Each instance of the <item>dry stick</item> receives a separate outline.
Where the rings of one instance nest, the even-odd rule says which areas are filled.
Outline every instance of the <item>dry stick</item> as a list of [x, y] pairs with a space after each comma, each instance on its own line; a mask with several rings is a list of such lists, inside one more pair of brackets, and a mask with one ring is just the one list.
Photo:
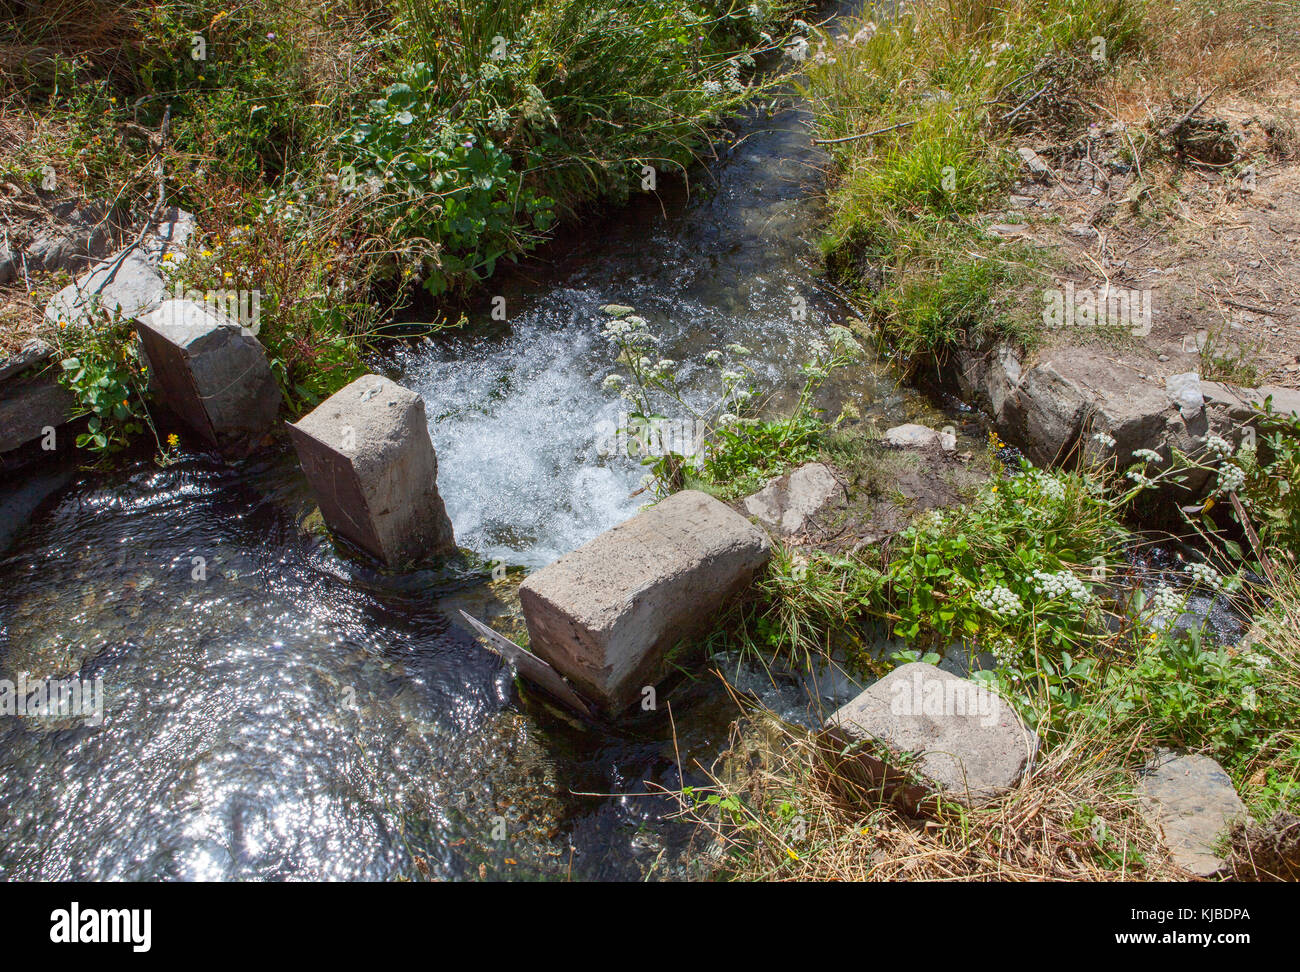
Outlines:
[[1256, 532], [1248, 519], [1244, 508], [1235, 491], [1231, 491], [1228, 495], [1240, 522], [1272, 586], [1276, 588], [1278, 584], [1271, 562], [1263, 548]]
[[831, 139], [813, 139], [812, 144], [819, 145], [843, 143], [871, 137], [908, 127], [917, 123], [917, 118], [875, 130], [854, 135]]
[[1256, 313], [1272, 316], [1285, 318], [1289, 315], [1277, 311], [1229, 298], [1222, 298], [1224, 303], [1230, 306]]
[[1162, 136], [1167, 138], [1176, 133], [1209, 99], [1218, 89], [1218, 84], [1196, 103], [1170, 127], [1162, 132]]
[[1034, 101], [1043, 95], [1051, 86], [1053, 82], [1049, 81], [1017, 106], [1013, 110], [1002, 117], [1002, 122], [1009, 122], [1015, 118], [1021, 111]]

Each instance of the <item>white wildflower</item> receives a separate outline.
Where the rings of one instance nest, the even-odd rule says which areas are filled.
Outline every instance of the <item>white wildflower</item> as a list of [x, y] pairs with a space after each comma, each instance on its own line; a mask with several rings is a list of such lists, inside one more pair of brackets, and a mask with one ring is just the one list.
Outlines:
[[1218, 459], [1227, 459], [1233, 454], [1234, 448], [1232, 444], [1219, 435], [1211, 433], [1205, 437], [1205, 449], [1211, 458]]
[[1053, 573], [1034, 571], [1032, 577], [1035, 592], [1050, 598], [1058, 598], [1067, 597], [1081, 604], [1088, 604], [1092, 598], [1090, 590], [1072, 571], [1064, 569]]
[[1023, 605], [1018, 596], [1003, 585], [996, 585], [992, 588], [975, 592], [974, 598], [979, 605], [994, 615], [1001, 617], [1014, 617], [1023, 612]]
[[1184, 568], [1184, 572], [1190, 575], [1193, 582], [1218, 590], [1222, 583], [1222, 578], [1218, 571], [1211, 565], [1202, 563], [1189, 563]]
[[1245, 470], [1235, 464], [1227, 463], [1220, 467], [1217, 482], [1216, 495], [1220, 495], [1234, 492], [1238, 490], [1244, 485], [1246, 477]]
[[1185, 601], [1184, 596], [1169, 585], [1162, 584], [1157, 590], [1151, 601], [1151, 616], [1154, 621], [1170, 621], [1182, 613]]

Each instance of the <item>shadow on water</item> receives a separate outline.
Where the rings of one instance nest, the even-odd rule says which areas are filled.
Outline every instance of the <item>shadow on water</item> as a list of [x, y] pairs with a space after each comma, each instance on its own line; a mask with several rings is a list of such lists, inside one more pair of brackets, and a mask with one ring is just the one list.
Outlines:
[[[516, 688], [498, 662], [449, 619], [463, 606], [483, 616], [511, 611], [510, 590], [465, 567], [392, 576], [340, 556], [314, 521], [313, 503], [291, 454], [226, 468], [197, 456], [161, 470], [144, 458], [117, 472], [81, 478], [46, 499], [0, 563], [0, 677], [103, 677], [104, 724], [0, 715], [0, 878], [630, 878], [692, 874], [687, 825], [664, 818], [675, 806], [646, 786], [679, 787], [678, 762], [709, 764], [725, 744], [735, 705], [714, 678], [684, 683], [674, 695], [674, 731], [663, 711], [613, 727], [579, 725]], [[747, 346], [758, 387], [795, 388], [810, 338], [853, 311], [818, 280], [814, 238], [825, 157], [809, 144], [801, 108], [745, 119], [710, 168], [708, 190], [686, 203], [667, 192], [588, 225], [501, 281], [509, 313], [430, 346], [404, 350], [377, 365], [424, 395], [440, 463], [439, 483], [461, 545], [481, 557], [535, 569], [636, 512], [641, 468], [631, 460], [598, 456], [595, 430], [618, 415], [619, 400], [600, 385], [613, 366], [600, 332], [603, 303], [629, 304], [649, 320], [695, 395], [706, 397], [719, 379], [702, 354], [732, 341]], [[895, 418], [916, 404], [881, 371], [864, 365], [839, 389], [866, 415]], [[768, 703], [795, 717], [809, 704], [791, 685], [776, 688], [741, 672]], [[831, 705], [853, 691], [839, 683], [821, 701]]]

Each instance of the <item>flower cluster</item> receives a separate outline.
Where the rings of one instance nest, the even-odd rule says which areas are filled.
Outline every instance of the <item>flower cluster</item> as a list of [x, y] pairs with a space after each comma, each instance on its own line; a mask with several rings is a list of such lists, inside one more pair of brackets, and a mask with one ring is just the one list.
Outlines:
[[985, 644], [986, 649], [992, 654], [998, 665], [1005, 668], [1011, 666], [1018, 656], [1018, 647], [1013, 638], [1004, 634], [999, 634], [988, 639]]
[[1016, 594], [1004, 586], [996, 585], [992, 588], [975, 592], [974, 599], [980, 606], [991, 613], [1000, 617], [1011, 618], [1023, 612], [1023, 604]]
[[1151, 599], [1151, 616], [1154, 621], [1167, 621], [1175, 618], [1182, 613], [1185, 601], [1184, 596], [1179, 592], [1167, 584], [1162, 584]]
[[1025, 487], [1047, 501], [1054, 503], [1060, 503], [1065, 497], [1065, 485], [1060, 479], [1039, 469], [1031, 467], [1015, 474], [1012, 478], [1014, 484]]
[[1116, 444], [1116, 440], [1111, 436], [1103, 432], [1097, 432], [1092, 436], [1092, 440], [1096, 442], [1105, 448], [1113, 448]]
[[1154, 481], [1135, 466], [1126, 472], [1126, 476], [1141, 488], [1148, 488], [1154, 486]]
[[1246, 480], [1246, 472], [1239, 466], [1230, 463], [1226, 463], [1220, 467], [1215, 495], [1223, 495], [1237, 491], [1243, 486]]
[[1184, 572], [1190, 575], [1193, 582], [1218, 590], [1222, 583], [1222, 577], [1215, 568], [1208, 564], [1202, 563], [1189, 563], [1184, 568]]
[[1135, 449], [1132, 454], [1134, 458], [1150, 463], [1162, 463], [1163, 457], [1152, 449]]
[[1034, 571], [1031, 578], [1036, 593], [1052, 598], [1068, 597], [1077, 603], [1088, 604], [1092, 598], [1090, 590], [1073, 572], [1064, 569], [1053, 573]]
[[1231, 457], [1234, 451], [1233, 445], [1221, 436], [1212, 433], [1205, 436], [1205, 451], [1210, 458], [1222, 460]]

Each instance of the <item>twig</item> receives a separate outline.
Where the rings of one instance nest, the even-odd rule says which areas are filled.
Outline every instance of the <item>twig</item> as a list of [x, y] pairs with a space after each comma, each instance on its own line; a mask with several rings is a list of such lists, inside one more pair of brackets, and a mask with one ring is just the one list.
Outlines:
[[1279, 585], [1271, 562], [1263, 548], [1258, 536], [1251, 523], [1242, 504], [1235, 491], [1230, 491], [1228, 495], [1240, 522], [1271, 584], [1275, 588]]
[[162, 159], [162, 152], [169, 133], [171, 109], [170, 103], [165, 109], [158, 136], [158, 149], [154, 157], [155, 168], [158, 190], [157, 199], [153, 208], [134, 240], [118, 253], [108, 266], [108, 270], [98, 284], [89, 291], [92, 296], [101, 292], [104, 286], [112, 280], [127, 256], [139, 247], [150, 230], [161, 217], [166, 205], [165, 172]]
[[1218, 84], [1197, 102], [1171, 126], [1162, 132], [1162, 136], [1167, 138], [1175, 134], [1209, 99], [1218, 89]]
[[891, 126], [849, 136], [831, 139], [813, 139], [812, 144], [820, 145], [842, 143], [879, 135], [911, 126], [917, 123], [917, 119], [912, 119]]
[[1015, 118], [1024, 108], [1041, 96], [1051, 87], [1053, 81], [1049, 81], [1023, 101], [1011, 111], [1002, 117], [1002, 122], [1009, 122]]
[[1285, 318], [1287, 315], [1277, 311], [1225, 297], [1221, 298], [1225, 304], [1240, 309], [1268, 316], [1272, 316]]

